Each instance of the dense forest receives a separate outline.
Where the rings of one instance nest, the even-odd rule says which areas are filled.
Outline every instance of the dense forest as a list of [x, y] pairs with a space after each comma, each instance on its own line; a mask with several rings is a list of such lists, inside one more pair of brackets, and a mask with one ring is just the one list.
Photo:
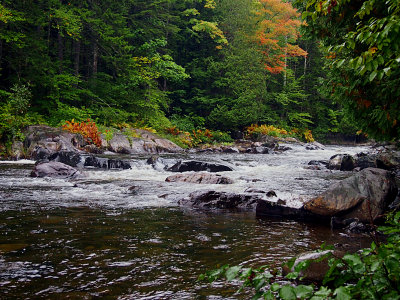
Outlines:
[[[397, 137], [397, 104], [393, 97], [398, 97], [399, 89], [393, 94], [393, 88], [399, 79], [394, 70], [399, 58], [393, 58], [393, 44], [383, 39], [379, 46], [374, 44], [379, 37], [369, 41], [382, 27], [368, 31], [369, 22], [355, 28], [357, 22], [351, 14], [361, 6], [363, 1], [350, 1], [345, 10], [334, 1], [326, 1], [244, 0], [159, 0], [155, 1], [129, 0], [116, 1], [108, 0], [39, 0], [3, 0], [0, 5], [0, 137], [4, 142], [18, 136], [20, 127], [36, 123], [58, 126], [72, 119], [82, 121], [89, 118], [104, 126], [148, 126], [160, 131], [190, 132], [207, 128], [232, 133], [254, 124], [266, 124], [289, 130], [312, 130], [315, 136], [322, 137], [330, 132], [354, 133], [359, 129], [376, 137], [390, 138]], [[385, 34], [398, 34], [398, 24], [391, 20], [391, 26]], [[397, 4], [395, 12], [378, 8], [379, 14], [398, 15]], [[388, 54], [390, 61], [378, 53], [392, 51]], [[386, 4], [365, 0], [379, 7]], [[301, 10], [307, 22], [301, 20]], [[367, 6], [368, 14], [375, 12]], [[365, 76], [359, 80], [358, 72]], [[361, 52], [367, 50], [368, 58]]]

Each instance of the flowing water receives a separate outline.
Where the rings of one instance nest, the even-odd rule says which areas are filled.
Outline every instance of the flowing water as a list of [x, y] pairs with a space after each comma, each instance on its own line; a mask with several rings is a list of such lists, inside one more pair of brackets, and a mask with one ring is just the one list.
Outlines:
[[[290, 146], [294, 149], [278, 154], [188, 154], [177, 158], [217, 162], [232, 166], [235, 171], [219, 173], [234, 180], [234, 185], [213, 185], [164, 182], [171, 173], [146, 164], [147, 157], [124, 157], [131, 161], [132, 170], [107, 170], [85, 169], [85, 179], [73, 180], [28, 177], [34, 162], [26, 161], [0, 163], [0, 299], [70, 298], [75, 299], [109, 298], [132, 299], [247, 299], [247, 294], [235, 295], [236, 285], [225, 286], [219, 283], [211, 285], [196, 281], [198, 275], [221, 264], [244, 264], [254, 266], [268, 264], [275, 267], [298, 253], [317, 248], [324, 242], [331, 244], [349, 244], [356, 247], [368, 245], [368, 238], [361, 236], [352, 236], [321, 226], [285, 220], [267, 219], [256, 219], [254, 212], [232, 211], [212, 211], [182, 208], [177, 205], [177, 200], [196, 190], [211, 190], [242, 193], [248, 188], [267, 191], [274, 190], [279, 198], [287, 201], [288, 205], [296, 207], [325, 189], [332, 183], [349, 176], [350, 172], [306, 169], [309, 160], [328, 160], [333, 154], [344, 153], [353, 154], [367, 150], [361, 147], [328, 147], [324, 150], [308, 151], [301, 146]], [[165, 156], [164, 160], [172, 162], [177, 156]]]

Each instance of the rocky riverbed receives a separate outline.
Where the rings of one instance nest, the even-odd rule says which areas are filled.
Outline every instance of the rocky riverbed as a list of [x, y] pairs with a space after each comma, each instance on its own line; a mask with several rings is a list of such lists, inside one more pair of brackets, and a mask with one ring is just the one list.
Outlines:
[[[345, 249], [367, 246], [370, 241], [367, 235], [343, 228], [360, 219], [360, 215], [345, 215], [372, 203], [378, 192], [384, 192], [381, 197], [382, 210], [373, 213], [377, 218], [396, 197], [395, 179], [397, 155], [382, 148], [328, 146], [278, 142], [267, 145], [242, 142], [233, 147], [164, 154], [160, 151], [135, 154], [105, 153], [89, 153], [73, 146], [72, 139], [67, 139], [74, 148], [63, 147], [55, 135], [44, 144], [40, 138], [30, 149], [48, 149], [38, 151], [40, 163], [30, 160], [0, 162], [0, 290], [6, 298], [50, 297], [61, 294], [67, 297], [113, 297], [143, 299], [211, 297], [215, 299], [247, 298], [234, 293], [235, 287], [207, 286], [195, 281], [198, 274], [214, 267], [219, 263], [261, 265], [266, 263], [278, 266], [280, 262], [305, 251], [317, 249], [321, 243], [335, 244]], [[346, 184], [353, 189], [351, 204], [344, 207], [344, 212], [337, 213], [338, 207], [325, 200], [342, 188]], [[324, 221], [333, 219], [334, 227], [308, 222], [318, 214]], [[313, 208], [307, 210], [311, 217], [298, 215], [308, 206]], [[373, 184], [378, 187], [362, 189]]]

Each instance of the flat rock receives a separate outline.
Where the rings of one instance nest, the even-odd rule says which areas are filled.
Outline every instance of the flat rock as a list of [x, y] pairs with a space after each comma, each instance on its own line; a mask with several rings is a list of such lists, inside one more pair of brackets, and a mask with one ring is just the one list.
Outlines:
[[232, 180], [226, 177], [220, 175], [208, 173], [194, 173], [190, 174], [178, 174], [170, 176], [166, 178], [166, 182], [185, 182], [189, 183], [206, 184], [232, 184], [233, 182]]
[[78, 170], [68, 165], [58, 162], [52, 161], [50, 162], [41, 163], [35, 166], [31, 173], [31, 177], [44, 177], [65, 178], [76, 178], [82, 176], [82, 173]]

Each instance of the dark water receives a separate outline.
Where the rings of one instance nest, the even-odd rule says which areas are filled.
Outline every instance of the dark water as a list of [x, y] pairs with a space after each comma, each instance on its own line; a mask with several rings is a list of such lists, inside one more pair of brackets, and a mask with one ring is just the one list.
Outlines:
[[9, 211], [0, 213], [0, 286], [1, 298], [13, 299], [18, 298], [75, 298], [118, 297], [124, 299], [206, 299], [206, 296], [233, 297], [236, 287], [212, 286], [195, 281], [200, 273], [214, 268], [219, 264], [234, 264], [243, 263], [254, 266], [267, 264], [274, 266], [300, 252], [318, 248], [321, 242], [361, 244], [366, 242], [364, 238], [344, 236], [325, 227], [288, 221], [256, 219], [252, 213], [234, 212], [227, 213], [203, 212], [173, 208], [133, 209], [113, 212], [82, 207], [45, 211]]
[[[244, 264], [252, 266], [268, 265], [279, 267], [282, 262], [302, 252], [319, 248], [322, 243], [333, 244], [338, 243], [357, 247], [368, 246], [369, 237], [351, 236], [316, 225], [275, 219], [257, 219], [253, 212], [223, 211], [216, 212], [179, 208], [175, 200], [194, 190], [209, 189], [224, 191], [242, 192], [247, 188], [274, 189], [280, 198], [299, 205], [306, 198], [316, 194], [334, 181], [350, 175], [346, 173], [323, 170], [310, 170], [304, 167], [310, 159], [327, 159], [341, 149], [333, 148], [313, 153], [296, 149], [281, 155], [243, 156], [223, 155], [206, 158], [234, 165], [235, 171], [222, 173], [234, 179], [235, 184], [225, 186], [166, 183], [165, 179], [170, 173], [153, 169], [144, 163], [145, 159], [132, 159], [132, 170], [118, 171], [87, 170], [87, 178], [75, 182], [61, 179], [36, 179], [28, 177], [32, 164], [0, 164], [0, 299], [94, 299], [98, 298], [123, 299], [248, 299], [248, 294], [235, 294], [238, 286], [216, 283], [212, 285], [196, 281], [198, 275], [223, 264]], [[358, 149], [343, 149], [347, 153], [355, 153]], [[133, 185], [137, 187], [134, 194], [128, 189]], [[196, 157], [203, 160], [207, 157]]]

